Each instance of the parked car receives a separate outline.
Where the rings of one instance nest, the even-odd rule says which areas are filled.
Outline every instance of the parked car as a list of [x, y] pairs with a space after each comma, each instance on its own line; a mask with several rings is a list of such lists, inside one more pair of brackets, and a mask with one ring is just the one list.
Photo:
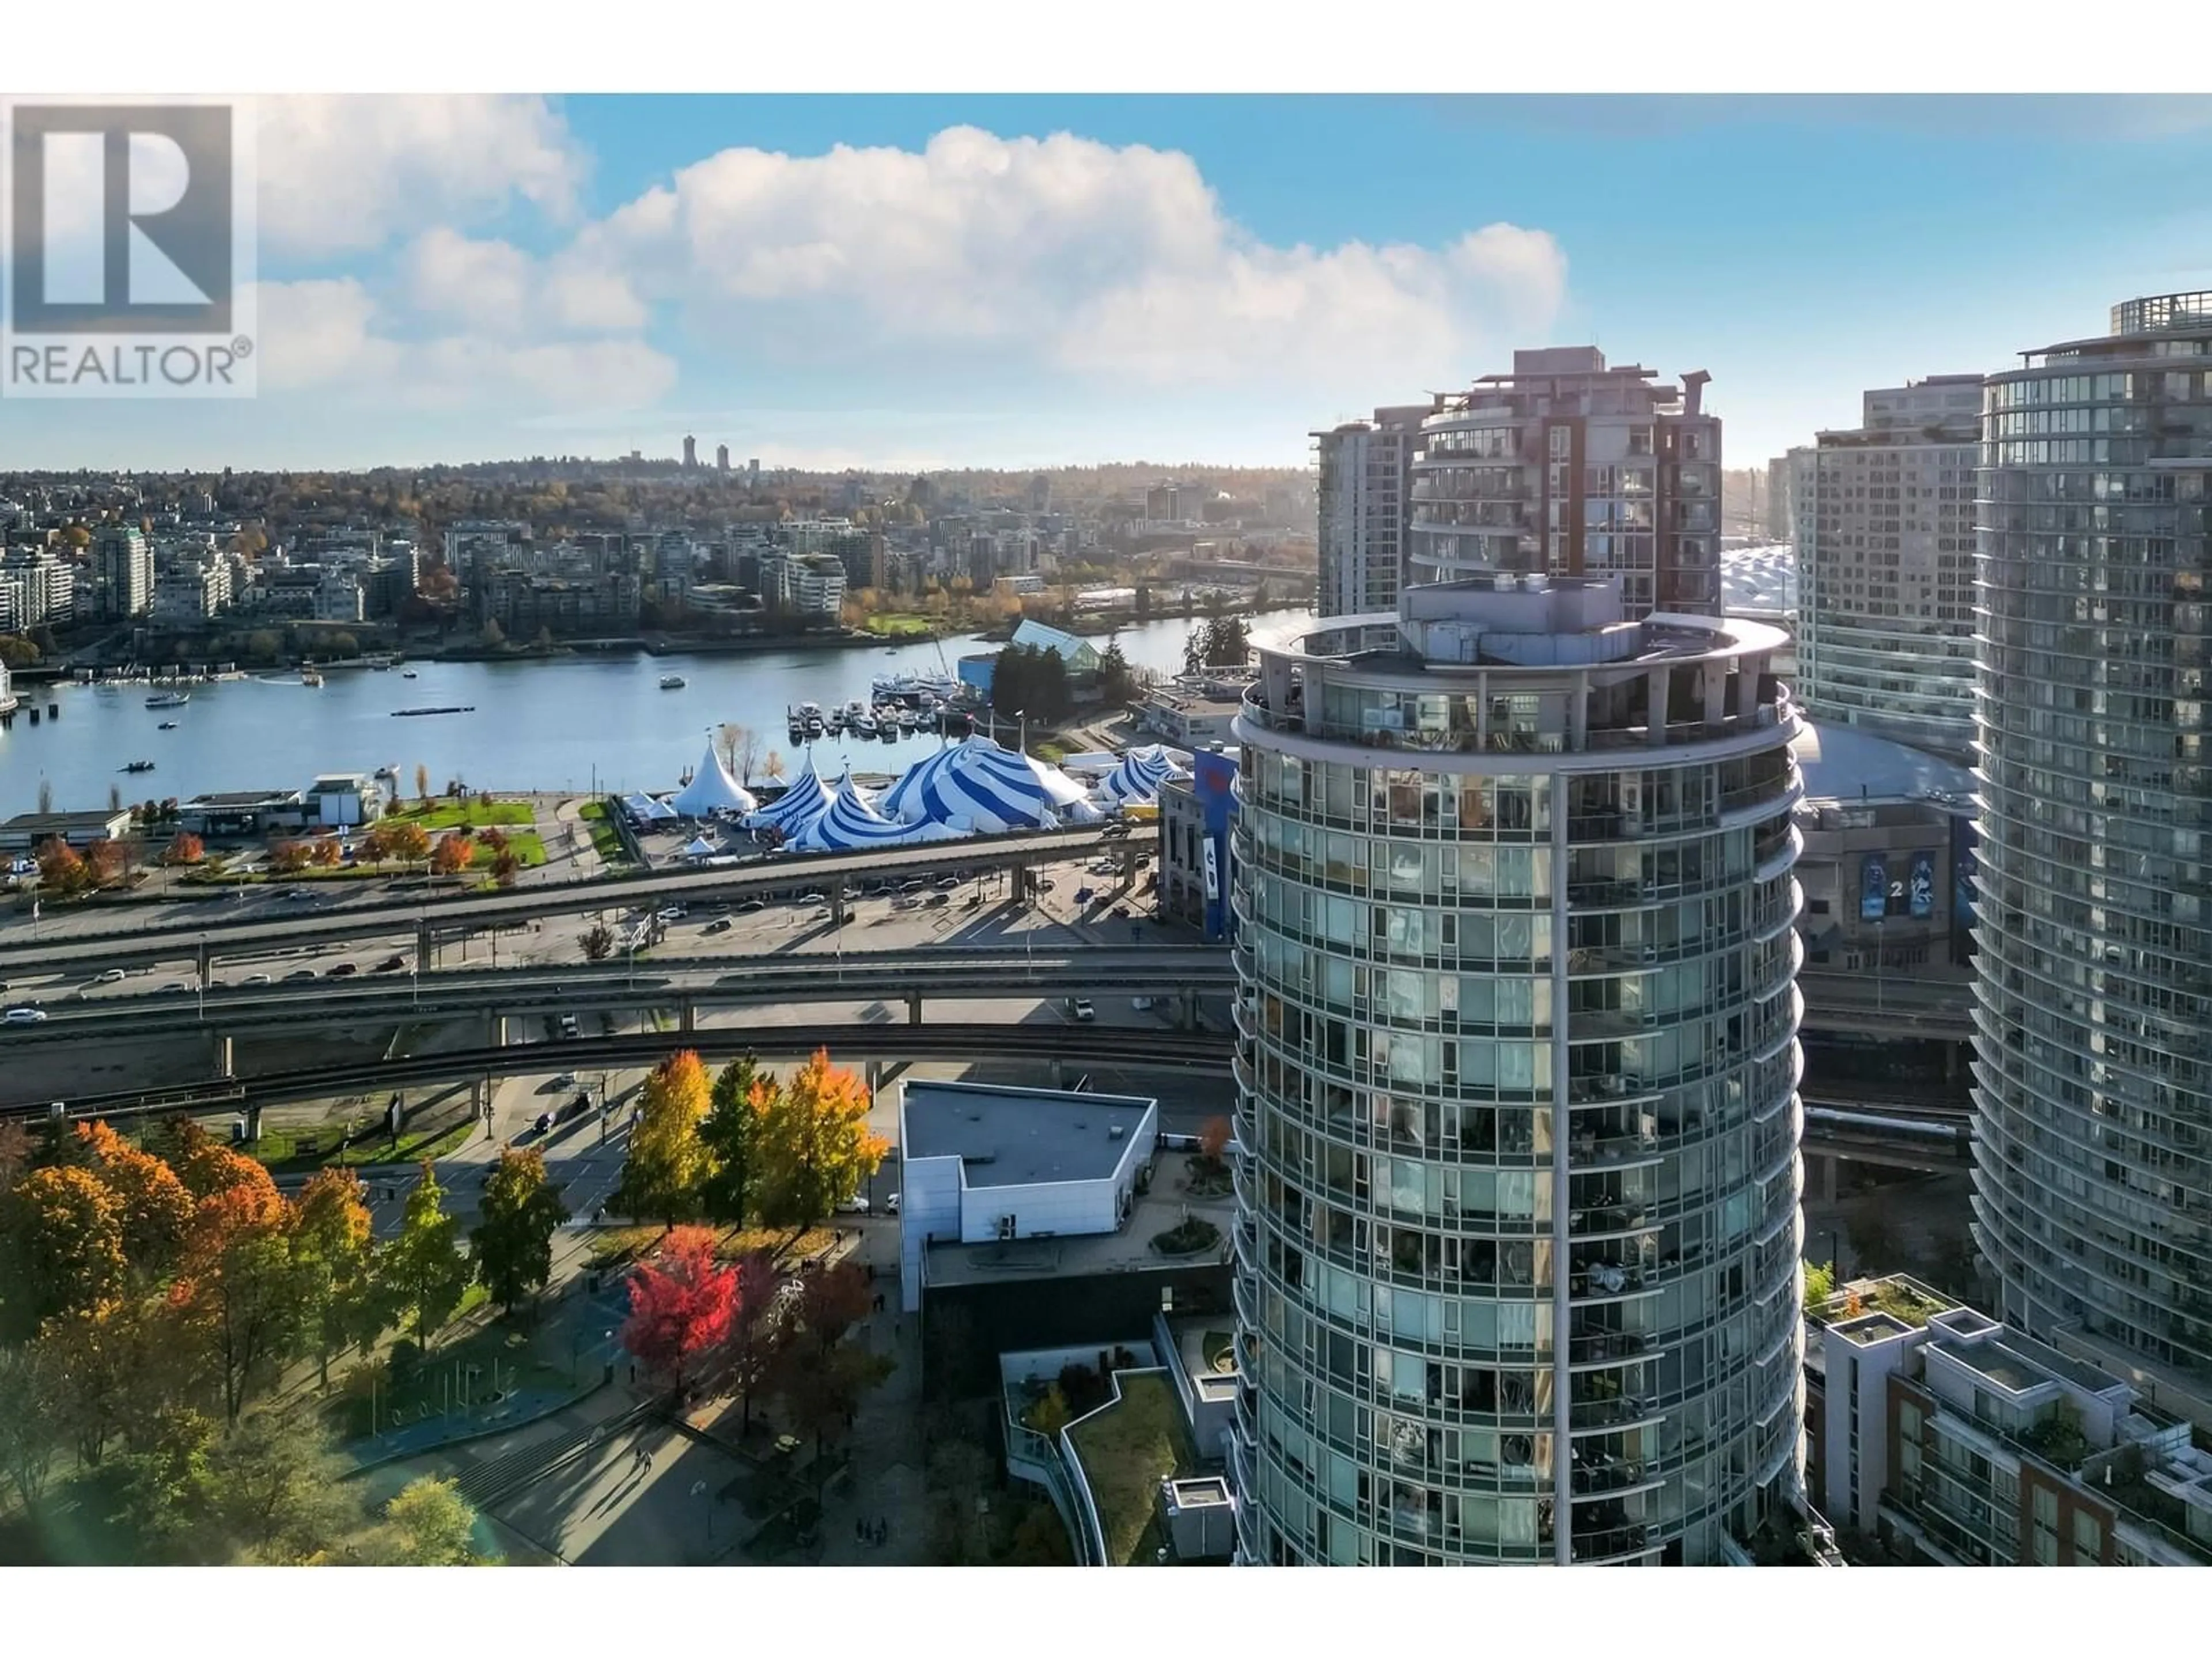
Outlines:
[[717, 919], [708, 924], [703, 931], [708, 934], [718, 934], [730, 931], [733, 924], [730, 918], [724, 916]]
[[917, 894], [925, 890], [926, 883], [918, 878], [902, 883], [897, 890], [901, 895], [909, 895]]
[[884, 1212], [887, 1215], [896, 1216], [900, 1212], [901, 1195], [896, 1191], [888, 1195], [884, 1204]]
[[380, 973], [399, 970], [406, 966], [406, 957], [403, 954], [393, 954], [378, 963], [375, 971]]
[[930, 907], [940, 907], [949, 905], [951, 894], [942, 891], [931, 893], [927, 902]]
[[1126, 821], [1116, 820], [1107, 824], [1100, 830], [1102, 839], [1118, 839], [1127, 837], [1131, 832], [1131, 825]]
[[559, 1023], [560, 1036], [565, 1039], [574, 1039], [580, 1036], [580, 1029], [576, 1017], [570, 1015], [561, 1016]]
[[1073, 1005], [1073, 1016], [1078, 1023], [1091, 1023], [1097, 1018], [1092, 1002], [1087, 999], [1076, 999]]
[[317, 971], [313, 966], [296, 969], [283, 975], [286, 982], [310, 981], [317, 977]]
[[125, 970], [119, 969], [111, 969], [98, 975], [89, 982], [93, 985], [102, 986], [122, 982], [127, 976]]
[[21, 1006], [6, 1010], [3, 1018], [7, 1024], [24, 1024], [45, 1022], [48, 1017], [42, 1009], [28, 1006]]
[[574, 1073], [564, 1072], [555, 1077], [551, 1081], [551, 1088], [556, 1091], [574, 1085], [576, 1080]]
[[936, 890], [948, 893], [957, 890], [961, 884], [959, 878], [948, 875], [938, 880], [934, 884]]
[[1139, 996], [1132, 1000], [1133, 1010], [1141, 1012], [1149, 1012], [1164, 1005], [1163, 1000], [1150, 996]]
[[354, 975], [359, 971], [357, 964], [350, 962], [342, 962], [329, 969], [329, 977], [343, 977]]
[[827, 902], [826, 895], [818, 890], [811, 890], [800, 896], [798, 903], [808, 905], [820, 905]]
[[264, 986], [272, 983], [272, 975], [265, 972], [257, 972], [247, 975], [240, 982], [241, 986], [246, 987]]
[[748, 899], [737, 907], [738, 914], [751, 914], [759, 912], [766, 908], [766, 900], [756, 897]]
[[870, 1213], [870, 1202], [866, 1194], [857, 1194], [852, 1198], [836, 1206], [836, 1212], [842, 1214], [866, 1216]]
[[1089, 906], [1094, 896], [1096, 890], [1088, 884], [1078, 890], [1074, 896], [1074, 902], [1079, 906]]

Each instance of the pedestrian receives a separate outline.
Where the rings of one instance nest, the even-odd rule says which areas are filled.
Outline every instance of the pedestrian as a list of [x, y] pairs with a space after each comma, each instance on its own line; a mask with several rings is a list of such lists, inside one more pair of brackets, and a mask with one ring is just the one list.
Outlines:
[[869, 1542], [865, 1521], [856, 1516], [855, 1524], [855, 1534], [856, 1543], [865, 1544]]

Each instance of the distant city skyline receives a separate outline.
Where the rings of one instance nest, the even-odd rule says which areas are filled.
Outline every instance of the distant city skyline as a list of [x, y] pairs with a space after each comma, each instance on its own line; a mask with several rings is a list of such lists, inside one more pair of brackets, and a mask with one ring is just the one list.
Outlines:
[[686, 433], [773, 468], [1044, 467], [1174, 455], [1223, 465], [1302, 465], [1312, 430], [1504, 370], [1516, 348], [1589, 343], [1669, 376], [1707, 369], [1729, 465], [1749, 466], [1856, 418], [1860, 390], [1930, 374], [2002, 372], [2037, 342], [2094, 331], [2112, 296], [2212, 287], [2212, 235], [2191, 186], [2212, 160], [2212, 100], [2157, 97], [470, 97], [268, 100], [261, 109], [261, 398], [237, 404], [0, 403], [0, 446], [15, 467], [345, 469], [564, 453], [678, 453]]

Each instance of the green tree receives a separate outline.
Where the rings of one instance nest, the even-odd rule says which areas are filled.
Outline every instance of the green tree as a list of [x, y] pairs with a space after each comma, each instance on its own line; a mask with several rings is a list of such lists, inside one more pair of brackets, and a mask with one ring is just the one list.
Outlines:
[[40, 649], [29, 638], [11, 635], [0, 635], [0, 663], [11, 670], [19, 670], [36, 665], [43, 658]]
[[428, 1337], [447, 1322], [459, 1305], [474, 1271], [461, 1248], [460, 1221], [445, 1212], [442, 1190], [431, 1164], [424, 1162], [419, 1183], [409, 1195], [398, 1234], [378, 1252], [376, 1281], [388, 1323], [411, 1323], [417, 1344], [427, 1346]]
[[755, 1093], [777, 1086], [772, 1075], [761, 1073], [753, 1056], [747, 1055], [726, 1066], [713, 1082], [710, 1112], [701, 1126], [700, 1138], [710, 1158], [710, 1168], [700, 1188], [700, 1212], [708, 1220], [722, 1225], [741, 1226], [749, 1214], [755, 1125], [761, 1109], [755, 1102]]
[[1139, 689], [1133, 670], [1117, 641], [1109, 641], [1099, 659], [1099, 686], [1102, 697], [1109, 703], [1118, 704], [1128, 702], [1137, 696]]
[[303, 1282], [294, 1271], [291, 1250], [292, 1206], [270, 1187], [240, 1183], [202, 1199], [194, 1215], [181, 1273], [169, 1296], [218, 1382], [226, 1425], [236, 1425], [250, 1394], [272, 1382], [282, 1365], [299, 1351], [304, 1322]]
[[605, 960], [613, 951], [615, 940], [612, 932], [605, 923], [596, 923], [581, 935], [580, 944], [582, 953], [587, 961], [597, 963]]
[[819, 1049], [779, 1091], [759, 1091], [755, 1119], [756, 1187], [762, 1218], [770, 1225], [809, 1226], [827, 1218], [838, 1204], [849, 1200], [880, 1164], [889, 1143], [871, 1133], [866, 1121], [871, 1101], [866, 1087], [849, 1069], [831, 1066], [827, 1049]]
[[383, 1522], [371, 1536], [364, 1553], [374, 1565], [417, 1566], [470, 1565], [477, 1560], [473, 1544], [476, 1510], [459, 1495], [457, 1480], [425, 1476], [412, 1481], [386, 1504]]
[[542, 1154], [533, 1148], [511, 1148], [501, 1154], [486, 1182], [481, 1206], [481, 1221], [470, 1236], [477, 1275], [501, 1309], [508, 1313], [550, 1279], [552, 1237], [569, 1212], [556, 1188], [550, 1182]]
[[59, 1416], [62, 1381], [53, 1352], [40, 1343], [0, 1345], [0, 1472], [26, 1513], [34, 1513], [46, 1489], [53, 1464], [64, 1440]]
[[635, 1218], [659, 1218], [669, 1229], [696, 1216], [712, 1159], [698, 1133], [710, 1106], [711, 1089], [697, 1053], [687, 1049], [671, 1056], [654, 1070], [644, 1085], [638, 1121], [611, 1204], [619, 1212]]
[[318, 1561], [360, 1528], [365, 1519], [356, 1486], [343, 1480], [349, 1467], [333, 1452], [327, 1431], [314, 1413], [262, 1412], [250, 1418], [208, 1451], [204, 1496], [214, 1528], [245, 1560], [264, 1565], [298, 1565]]
[[328, 1389], [330, 1359], [354, 1341], [372, 1341], [383, 1325], [375, 1295], [375, 1253], [371, 1220], [359, 1178], [349, 1170], [325, 1168], [310, 1180], [297, 1202], [292, 1231], [292, 1263], [299, 1281], [303, 1344], [318, 1359], [319, 1386]]

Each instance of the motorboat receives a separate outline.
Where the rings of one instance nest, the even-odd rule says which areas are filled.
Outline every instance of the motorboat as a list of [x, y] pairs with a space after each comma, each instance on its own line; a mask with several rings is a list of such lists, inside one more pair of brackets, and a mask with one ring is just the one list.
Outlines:
[[173, 720], [165, 720], [159, 723], [158, 729], [164, 731], [171, 731], [179, 729], [179, 722]]
[[189, 692], [173, 691], [148, 697], [145, 701], [145, 707], [150, 709], [162, 709], [186, 707], [190, 701]]
[[416, 672], [412, 670], [403, 670], [403, 678], [412, 679], [419, 678]]
[[155, 769], [155, 763], [149, 760], [135, 760], [126, 764], [123, 770], [128, 773], [136, 774], [150, 772]]
[[301, 671], [301, 680], [303, 686], [312, 689], [320, 689], [324, 684], [324, 678], [317, 670], [311, 666], [303, 666]]
[[669, 674], [659, 677], [659, 688], [664, 691], [684, 689], [687, 683], [684, 676], [677, 674]]
[[865, 738], [872, 738], [878, 735], [878, 723], [872, 715], [864, 711], [849, 717], [849, 727], [856, 735]]

